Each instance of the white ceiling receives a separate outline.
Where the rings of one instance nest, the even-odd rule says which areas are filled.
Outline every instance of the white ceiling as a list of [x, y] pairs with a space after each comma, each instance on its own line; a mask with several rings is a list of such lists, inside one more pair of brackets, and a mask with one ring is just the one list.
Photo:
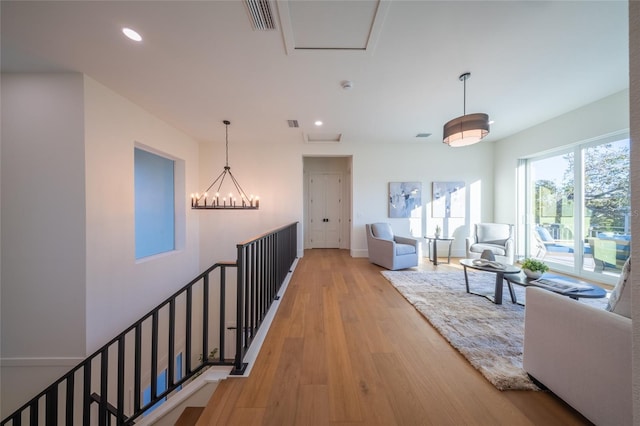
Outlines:
[[[443, 123], [463, 113], [463, 85], [457, 77], [468, 70], [472, 74], [467, 83], [467, 113], [486, 112], [494, 122], [488, 139], [494, 141], [628, 87], [628, 5], [626, 1], [336, 1], [272, 1], [276, 30], [254, 30], [244, 1], [1, 1], [1, 63], [3, 71], [78, 71], [86, 74], [201, 141], [219, 140], [224, 137], [223, 119], [231, 120], [230, 140], [255, 139], [270, 143], [303, 141], [303, 133], [342, 134], [342, 143], [441, 143]], [[137, 44], [126, 39], [119, 30], [126, 25], [139, 31], [145, 40]], [[343, 90], [340, 83], [348, 79], [354, 83], [352, 90]], [[288, 119], [299, 120], [299, 129], [288, 128]], [[425, 132], [434, 134], [426, 139], [416, 139], [416, 134]], [[319, 130], [312, 124], [318, 118], [326, 124]]]

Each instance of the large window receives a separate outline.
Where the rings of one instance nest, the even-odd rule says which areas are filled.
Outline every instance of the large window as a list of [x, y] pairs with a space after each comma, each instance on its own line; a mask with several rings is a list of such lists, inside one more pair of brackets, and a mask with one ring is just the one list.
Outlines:
[[175, 196], [174, 161], [139, 148], [135, 148], [134, 156], [135, 170], [135, 254], [137, 259], [175, 250]]
[[630, 254], [631, 235], [630, 230], [630, 180], [629, 159], [630, 149], [629, 138], [583, 144], [563, 151], [526, 160], [526, 202], [527, 256], [540, 258], [558, 270], [607, 282], [613, 282]]

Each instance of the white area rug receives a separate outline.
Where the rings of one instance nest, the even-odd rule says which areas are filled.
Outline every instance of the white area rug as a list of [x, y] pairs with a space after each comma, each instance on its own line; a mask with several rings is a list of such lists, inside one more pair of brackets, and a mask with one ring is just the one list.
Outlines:
[[[512, 303], [506, 285], [503, 290], [503, 304], [497, 305], [484, 297], [466, 293], [463, 272], [382, 271], [382, 273], [396, 288], [457, 350], [499, 390], [538, 390], [537, 386], [531, 381], [522, 367], [523, 340], [524, 334], [524, 306]], [[495, 275], [469, 271], [470, 291], [493, 295], [495, 286]], [[524, 287], [514, 286], [518, 302], [524, 302]], [[600, 299], [598, 303], [604, 306], [607, 299]]]

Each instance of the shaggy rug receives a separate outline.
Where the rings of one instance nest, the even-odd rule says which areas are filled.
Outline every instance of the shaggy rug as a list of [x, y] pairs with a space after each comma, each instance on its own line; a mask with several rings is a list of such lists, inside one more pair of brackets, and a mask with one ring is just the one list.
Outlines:
[[[448, 272], [381, 271], [385, 277], [440, 333], [455, 348], [499, 390], [538, 390], [537, 386], [531, 381], [522, 366], [524, 327], [524, 306], [512, 303], [506, 285], [503, 292], [503, 304], [498, 305], [484, 297], [466, 293], [463, 271]], [[469, 279], [470, 291], [493, 296], [495, 285], [495, 275], [485, 273], [469, 271]], [[524, 287], [514, 286], [519, 304], [524, 302]], [[600, 299], [599, 304], [606, 304], [606, 299]]]

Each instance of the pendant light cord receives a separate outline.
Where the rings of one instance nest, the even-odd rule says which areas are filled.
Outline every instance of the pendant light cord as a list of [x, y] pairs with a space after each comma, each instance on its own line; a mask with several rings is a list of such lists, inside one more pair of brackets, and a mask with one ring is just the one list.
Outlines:
[[225, 123], [225, 132], [226, 146], [226, 166], [227, 168], [229, 164], [228, 159], [228, 124]]
[[467, 115], [466, 114], [466, 81], [468, 77], [466, 75], [463, 79], [463, 116]]

